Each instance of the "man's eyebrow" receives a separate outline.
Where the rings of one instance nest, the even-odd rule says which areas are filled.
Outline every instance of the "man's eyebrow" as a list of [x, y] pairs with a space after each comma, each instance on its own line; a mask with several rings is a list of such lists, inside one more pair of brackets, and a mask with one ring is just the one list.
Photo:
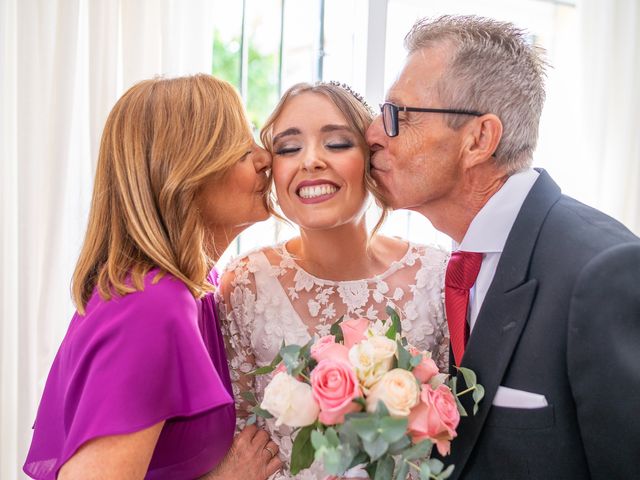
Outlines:
[[272, 142], [275, 143], [282, 138], [287, 136], [298, 135], [302, 132], [297, 128], [293, 127], [285, 130], [279, 133], [273, 138]]

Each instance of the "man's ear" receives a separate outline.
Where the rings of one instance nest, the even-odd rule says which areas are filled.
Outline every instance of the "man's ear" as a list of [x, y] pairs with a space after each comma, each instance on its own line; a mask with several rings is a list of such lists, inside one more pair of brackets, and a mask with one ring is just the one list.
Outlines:
[[499, 118], [493, 114], [486, 114], [476, 118], [465, 126], [466, 132], [465, 153], [466, 163], [469, 168], [482, 163], [489, 159], [494, 155], [502, 136], [502, 124]]

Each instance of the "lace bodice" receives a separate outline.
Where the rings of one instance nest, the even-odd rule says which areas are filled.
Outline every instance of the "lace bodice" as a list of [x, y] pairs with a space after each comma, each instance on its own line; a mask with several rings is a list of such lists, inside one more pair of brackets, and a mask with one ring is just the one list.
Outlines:
[[[444, 275], [448, 254], [437, 247], [410, 244], [402, 260], [391, 262], [386, 271], [371, 278], [351, 281], [331, 281], [315, 277], [300, 267], [283, 244], [253, 252], [230, 263], [222, 279], [226, 290], [224, 297], [218, 293], [217, 303], [220, 309], [222, 328], [226, 338], [234, 392], [237, 406], [239, 427], [243, 426], [247, 416], [246, 405], [240, 397], [241, 391], [253, 391], [260, 402], [271, 376], [252, 377], [245, 374], [258, 367], [268, 365], [277, 354], [282, 343], [303, 345], [312, 338], [329, 334], [330, 325], [343, 315], [348, 318], [386, 319], [385, 307], [389, 304], [401, 313], [403, 333], [411, 344], [423, 350], [430, 351], [441, 371], [447, 372], [449, 341], [443, 306]], [[276, 429], [274, 420], [267, 420], [264, 425], [280, 448], [281, 456], [285, 461], [290, 457], [292, 442], [292, 430], [284, 425]], [[286, 473], [276, 474], [273, 479], [320, 479], [326, 476], [318, 465], [313, 464], [312, 468], [293, 477]]]

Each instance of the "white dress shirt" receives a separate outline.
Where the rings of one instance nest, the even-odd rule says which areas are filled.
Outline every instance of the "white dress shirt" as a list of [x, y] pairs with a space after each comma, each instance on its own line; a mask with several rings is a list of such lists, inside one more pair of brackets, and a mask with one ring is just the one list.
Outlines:
[[470, 329], [473, 329], [479, 312], [495, 274], [505, 243], [525, 199], [539, 175], [534, 169], [528, 169], [510, 176], [506, 183], [488, 201], [473, 219], [460, 245], [453, 243], [453, 250], [483, 253], [483, 261], [476, 282], [470, 291], [469, 310], [468, 317]]

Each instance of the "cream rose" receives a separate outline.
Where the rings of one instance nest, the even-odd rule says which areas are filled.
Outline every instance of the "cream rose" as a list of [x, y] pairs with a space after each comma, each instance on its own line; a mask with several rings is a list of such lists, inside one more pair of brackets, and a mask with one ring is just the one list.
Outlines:
[[366, 399], [367, 411], [374, 412], [377, 408], [379, 402], [382, 401], [388, 409], [391, 416], [398, 417], [405, 417], [409, 416], [411, 409], [418, 404], [420, 391], [418, 384], [412, 372], [402, 369], [396, 368], [385, 373], [380, 380], [371, 389]]
[[373, 336], [353, 346], [349, 351], [349, 360], [355, 369], [357, 377], [366, 393], [381, 377], [391, 369], [397, 348], [396, 342], [383, 336]]
[[276, 427], [284, 424], [291, 427], [301, 427], [309, 425], [315, 422], [319, 414], [319, 406], [313, 397], [311, 385], [301, 382], [284, 372], [277, 373], [265, 389], [263, 401], [260, 406], [273, 415], [276, 419]]

